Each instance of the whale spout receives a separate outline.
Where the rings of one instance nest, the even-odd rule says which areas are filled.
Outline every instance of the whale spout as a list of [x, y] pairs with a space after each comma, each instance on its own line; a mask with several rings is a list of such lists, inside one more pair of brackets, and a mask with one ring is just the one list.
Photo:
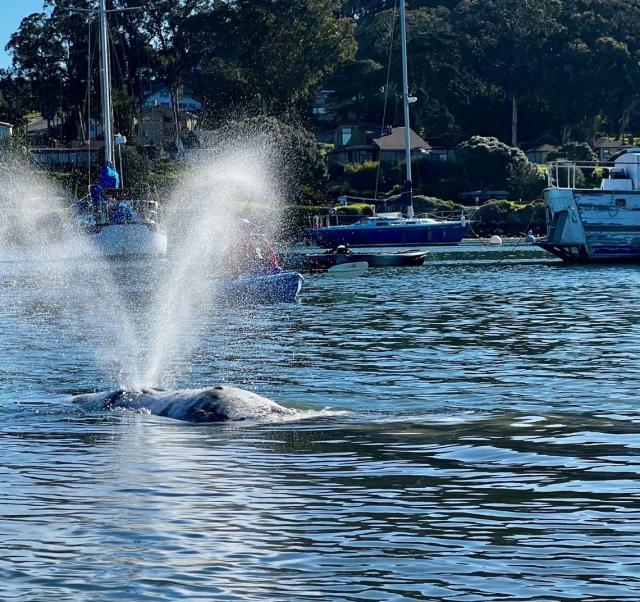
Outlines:
[[297, 410], [282, 406], [269, 399], [243, 389], [225, 386], [215, 386], [200, 389], [170, 390], [151, 388], [135, 388], [93, 393], [74, 396], [72, 402], [86, 411], [101, 411], [117, 409], [140, 410], [147, 410], [155, 415], [192, 422], [221, 422], [251, 420], [265, 420], [272, 416], [291, 416], [296, 414]]

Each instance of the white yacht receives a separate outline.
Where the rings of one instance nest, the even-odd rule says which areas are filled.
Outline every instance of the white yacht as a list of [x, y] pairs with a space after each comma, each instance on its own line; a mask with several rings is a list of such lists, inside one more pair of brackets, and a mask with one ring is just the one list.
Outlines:
[[[547, 237], [536, 244], [567, 262], [577, 263], [633, 261], [640, 261], [640, 148], [630, 148], [607, 165], [562, 161], [549, 164], [548, 187], [544, 192], [544, 198], [547, 229]], [[592, 178], [597, 175], [602, 177], [599, 188], [582, 188], [577, 185], [585, 174]]]

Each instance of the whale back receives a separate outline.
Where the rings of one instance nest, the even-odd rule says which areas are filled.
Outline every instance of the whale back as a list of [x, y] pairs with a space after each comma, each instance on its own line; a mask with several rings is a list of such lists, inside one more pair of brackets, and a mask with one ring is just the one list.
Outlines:
[[75, 396], [72, 401], [88, 411], [119, 409], [141, 410], [145, 409], [153, 414], [179, 420], [195, 422], [217, 422], [266, 419], [274, 415], [287, 415], [294, 414], [295, 410], [284, 407], [262, 396], [239, 388], [223, 386], [171, 391], [152, 388], [126, 389]]
[[208, 388], [170, 392], [157, 395], [155, 401], [155, 410], [150, 408], [153, 413], [171, 418], [196, 422], [214, 422], [262, 419], [274, 414], [287, 414], [293, 411], [257, 394], [238, 388], [222, 386]]

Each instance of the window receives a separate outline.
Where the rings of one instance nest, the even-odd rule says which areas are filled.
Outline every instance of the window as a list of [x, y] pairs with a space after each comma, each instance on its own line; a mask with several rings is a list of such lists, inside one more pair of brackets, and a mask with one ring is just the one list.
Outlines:
[[342, 128], [340, 134], [340, 143], [342, 146], [346, 146], [350, 144], [352, 140], [352, 128]]
[[626, 205], [626, 199], [618, 198], [619, 199], [615, 199], [615, 207], [620, 208], [625, 207]]

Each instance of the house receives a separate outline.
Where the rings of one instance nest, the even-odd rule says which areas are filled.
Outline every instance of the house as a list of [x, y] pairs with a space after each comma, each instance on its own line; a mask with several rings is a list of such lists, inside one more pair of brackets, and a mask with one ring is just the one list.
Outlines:
[[10, 137], [13, 135], [13, 125], [9, 123], [5, 122], [0, 122], [0, 139], [2, 139]]
[[[388, 128], [384, 135], [379, 135], [380, 126], [369, 124], [361, 124], [357, 125], [342, 125], [336, 131], [334, 140], [335, 148], [329, 155], [329, 161], [333, 163], [363, 163], [367, 161], [378, 160], [383, 163], [396, 164], [403, 160], [405, 156], [404, 145], [404, 127]], [[428, 153], [430, 148], [427, 142], [411, 129], [410, 138], [412, 156], [418, 156]]]
[[[393, 164], [397, 164], [405, 159], [405, 127], [397, 127], [395, 128], [389, 128], [387, 132], [381, 137], [373, 139], [373, 142], [377, 148], [377, 155], [381, 163]], [[410, 148], [412, 158], [428, 154], [430, 148], [429, 144], [414, 131], [410, 129]]]
[[[149, 88], [143, 96], [143, 108], [148, 109], [155, 107], [163, 107], [172, 109], [172, 100], [170, 88], [165, 84], [161, 82], [152, 82]], [[178, 91], [178, 108], [179, 112], [198, 112], [202, 110], [202, 104], [185, 91], [182, 87]]]
[[[145, 147], [169, 148], [173, 146], [175, 141], [175, 127], [173, 111], [170, 106], [158, 105], [153, 105], [144, 109], [138, 119], [138, 146]], [[180, 127], [182, 134], [187, 134], [194, 131], [198, 121], [197, 115], [191, 112], [184, 111], [179, 114]]]
[[554, 152], [558, 150], [558, 148], [552, 145], [548, 144], [543, 144], [536, 147], [526, 151], [527, 158], [531, 163], [542, 164], [547, 163], [549, 153]]
[[334, 90], [321, 89], [314, 93], [311, 112], [314, 118], [320, 121], [330, 121], [335, 117], [335, 113], [330, 106], [329, 99]]
[[377, 132], [379, 132], [379, 127], [372, 124], [360, 124], [356, 125], [342, 125], [336, 130], [334, 138], [334, 149], [329, 155], [329, 162], [341, 164], [347, 163], [365, 163], [363, 162], [374, 160], [376, 153], [376, 148], [372, 141]]
[[614, 140], [601, 138], [594, 143], [593, 149], [600, 161], [609, 161], [612, 156], [633, 146], [624, 142], [623, 140]]
[[456, 149], [453, 147], [431, 147], [428, 152], [427, 159], [430, 163], [445, 163], [454, 161], [456, 158]]

